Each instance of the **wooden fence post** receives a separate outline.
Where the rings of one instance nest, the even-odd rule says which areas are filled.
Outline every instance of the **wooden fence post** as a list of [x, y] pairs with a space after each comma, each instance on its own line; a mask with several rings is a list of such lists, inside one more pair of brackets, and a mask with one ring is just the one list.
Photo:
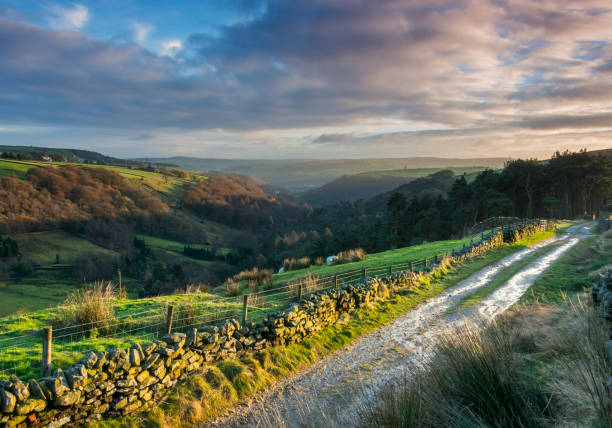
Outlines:
[[338, 284], [338, 276], [336, 273], [334, 276], [334, 288], [337, 288]]
[[[249, 295], [247, 294], [245, 294], [243, 300], [243, 304], [242, 321], [242, 325], [246, 325], [248, 313], [248, 299]], [[300, 289], [301, 291], [301, 287], [300, 285]]]
[[389, 265], [388, 271], [388, 275], [391, 276], [393, 272], [392, 265]]
[[414, 262], [410, 262], [410, 272], [414, 272]]
[[434, 255], [434, 263], [437, 264], [438, 262], [438, 255], [436, 255], [438, 254]]
[[364, 266], [362, 269], [362, 280], [365, 280], [366, 276], [366, 269]]
[[48, 327], [43, 330], [43, 338], [42, 361], [42, 376], [45, 377], [50, 376], [51, 372], [52, 356], [52, 327]]
[[426, 257], [424, 260], [424, 265], [426, 269], [428, 266], [428, 260]]
[[299, 302], [302, 298], [303, 292], [303, 285], [300, 283], [298, 286], [298, 300]]
[[168, 308], [166, 320], [166, 334], [171, 334], [172, 330], [173, 317], [174, 313], [174, 306], [169, 304]]

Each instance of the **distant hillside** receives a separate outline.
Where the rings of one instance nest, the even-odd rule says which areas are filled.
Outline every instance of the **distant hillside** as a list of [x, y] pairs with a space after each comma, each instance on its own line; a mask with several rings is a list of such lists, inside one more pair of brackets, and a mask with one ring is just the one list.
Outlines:
[[470, 167], [477, 166], [496, 168], [501, 168], [509, 158], [483, 158], [461, 159], [426, 157], [398, 158], [364, 159], [301, 160], [279, 160], [221, 159], [181, 157], [169, 158], [141, 158], [137, 160], [159, 164], [173, 164], [188, 169], [202, 171], [209, 171], [213, 170], [227, 173], [246, 174], [263, 180], [294, 193], [302, 193], [330, 182], [339, 177], [377, 171], [428, 168]]
[[[441, 168], [420, 168], [416, 169], [406, 169], [383, 171], [370, 172], [354, 175], [345, 175], [316, 189], [309, 191], [300, 196], [303, 200], [311, 204], [318, 205], [328, 205], [351, 200], [367, 199], [392, 190], [400, 186], [408, 183], [418, 178], [433, 174], [442, 170]], [[484, 170], [486, 167], [452, 167], [447, 169], [451, 170], [455, 175], [466, 174], [474, 175], [480, 171]]]
[[104, 155], [100, 153], [86, 150], [27, 146], [14, 146], [0, 145], [0, 156], [20, 160], [45, 160], [42, 156], [51, 158], [55, 161], [102, 164], [127, 165], [141, 164], [142, 162], [130, 160], [126, 160]]
[[452, 187], [456, 176], [452, 170], [441, 170], [428, 176], [415, 179], [409, 183], [403, 185], [393, 189], [386, 193], [380, 194], [364, 202], [366, 210], [370, 212], [384, 209], [389, 198], [394, 193], [403, 193], [409, 201], [413, 197], [421, 198], [428, 196], [431, 198], [436, 198], [439, 196], [445, 197]]

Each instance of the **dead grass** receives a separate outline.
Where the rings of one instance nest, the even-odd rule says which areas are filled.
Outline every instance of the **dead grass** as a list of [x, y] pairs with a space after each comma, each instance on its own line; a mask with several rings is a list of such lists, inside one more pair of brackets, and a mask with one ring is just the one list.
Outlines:
[[401, 383], [389, 386], [382, 394], [379, 406], [365, 407], [362, 426], [371, 427], [538, 427], [571, 426], [610, 427], [610, 401], [604, 385], [610, 376], [612, 366], [606, 355], [604, 345], [609, 333], [608, 327], [583, 300], [575, 299], [559, 307], [545, 306], [522, 307], [501, 317], [494, 325], [477, 328], [468, 324], [441, 336], [438, 346], [422, 371], [410, 374]]
[[358, 261], [362, 261], [366, 259], [366, 252], [362, 248], [353, 249], [344, 251], [337, 254], [338, 259], [337, 263], [340, 264], [349, 263]]
[[90, 329], [93, 325], [98, 331], [103, 332], [109, 331], [114, 323], [115, 319], [113, 304], [118, 297], [113, 283], [99, 281], [91, 284], [86, 288], [76, 291], [69, 295], [64, 303], [60, 308], [57, 324], [64, 326], [70, 325], [77, 326], [83, 325], [83, 330]]

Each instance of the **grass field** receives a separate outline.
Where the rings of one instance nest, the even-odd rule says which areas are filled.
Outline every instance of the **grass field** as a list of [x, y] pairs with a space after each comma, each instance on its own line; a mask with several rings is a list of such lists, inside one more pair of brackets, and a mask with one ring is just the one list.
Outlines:
[[453, 250], [460, 250], [464, 244], [468, 246], [471, 240], [475, 242], [480, 239], [481, 234], [475, 234], [459, 240], [451, 240], [439, 241], [392, 250], [378, 253], [368, 254], [364, 261], [355, 262], [332, 266], [325, 265], [319, 266], [312, 266], [306, 269], [296, 270], [273, 275], [274, 281], [288, 281], [307, 274], [319, 276], [324, 276], [336, 274], [355, 269], [381, 267], [413, 261], [421, 260], [445, 253], [449, 253]]
[[35, 232], [31, 233], [9, 235], [18, 242], [20, 252], [28, 259], [40, 265], [50, 265], [56, 263], [56, 256], [59, 256], [59, 262], [62, 264], [70, 264], [82, 258], [86, 254], [100, 254], [117, 256], [117, 253], [95, 244], [83, 238], [64, 232]]

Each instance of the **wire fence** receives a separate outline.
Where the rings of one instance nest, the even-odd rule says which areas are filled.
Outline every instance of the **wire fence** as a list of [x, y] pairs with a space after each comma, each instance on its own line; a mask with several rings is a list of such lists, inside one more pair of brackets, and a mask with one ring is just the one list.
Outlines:
[[[300, 277], [278, 284], [274, 284], [263, 290], [232, 297], [208, 296], [202, 300], [193, 299], [170, 303], [149, 301], [147, 306], [124, 315], [77, 325], [53, 326], [48, 352], [53, 368], [63, 368], [72, 364], [90, 351], [98, 352], [111, 348], [127, 347], [134, 343], [156, 340], [171, 332], [185, 332], [198, 327], [221, 324], [229, 319], [236, 319], [242, 322], [258, 322], [269, 313], [282, 310], [310, 293], [345, 285], [361, 283], [366, 277], [383, 277], [392, 273], [411, 271], [419, 272], [441, 261], [444, 257], [476, 246], [491, 239], [502, 230], [497, 229], [482, 235], [478, 241], [444, 254], [437, 254], [432, 257], [381, 266], [344, 270], [331, 275], [315, 277], [311, 276]], [[21, 335], [9, 332], [0, 333], [0, 377], [8, 377], [11, 373], [23, 377], [31, 377], [49, 373], [51, 367], [40, 360], [43, 353], [43, 331], [35, 331]]]

